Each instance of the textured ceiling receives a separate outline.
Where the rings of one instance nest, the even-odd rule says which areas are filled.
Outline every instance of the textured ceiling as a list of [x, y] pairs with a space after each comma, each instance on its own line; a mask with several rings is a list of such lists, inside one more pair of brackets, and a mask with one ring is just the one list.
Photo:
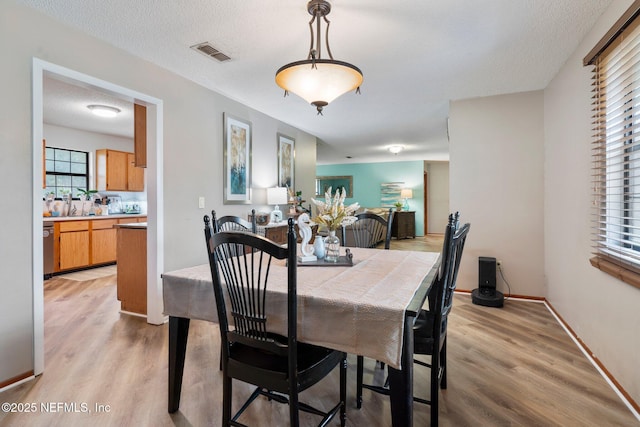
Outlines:
[[[357, 162], [448, 158], [446, 125], [450, 100], [542, 89], [549, 83], [611, 0], [336, 0], [332, 2], [330, 44], [334, 58], [355, 64], [363, 71], [364, 79], [360, 95], [347, 93], [325, 108], [324, 116], [317, 116], [314, 108], [295, 95], [286, 98], [274, 81], [275, 71], [284, 64], [306, 58], [309, 42], [308, 16], [305, 0], [192, 0], [188, 2], [163, 0], [14, 0], [35, 8], [85, 32], [320, 138], [318, 163]], [[64, 125], [64, 108], [50, 106], [59, 102], [55, 94], [69, 91], [54, 83], [48, 86], [45, 120]], [[233, 59], [223, 63], [211, 60], [188, 47], [206, 40]], [[392, 144], [404, 144], [407, 150], [395, 156], [385, 150]], [[77, 117], [70, 122], [80, 127]]]

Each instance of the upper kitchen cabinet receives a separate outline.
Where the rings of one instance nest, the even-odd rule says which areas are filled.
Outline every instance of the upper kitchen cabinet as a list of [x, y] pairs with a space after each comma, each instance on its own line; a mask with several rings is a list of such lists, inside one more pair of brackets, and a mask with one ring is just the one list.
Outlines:
[[136, 166], [135, 160], [136, 158], [135, 154], [131, 153], [127, 153], [127, 187], [128, 191], [135, 191], [139, 192], [144, 191], [144, 168]]
[[147, 144], [146, 131], [147, 122], [146, 117], [146, 107], [138, 104], [134, 104], [134, 138], [135, 166], [141, 168], [147, 168], [146, 147]]
[[99, 191], [144, 191], [144, 169], [135, 167], [134, 161], [135, 157], [133, 153], [107, 149], [96, 150], [96, 189]]

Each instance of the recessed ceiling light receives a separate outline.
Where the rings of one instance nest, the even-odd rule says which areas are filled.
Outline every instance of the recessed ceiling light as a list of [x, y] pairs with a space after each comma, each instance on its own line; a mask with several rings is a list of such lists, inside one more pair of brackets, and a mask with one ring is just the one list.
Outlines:
[[92, 113], [98, 116], [103, 117], [107, 117], [112, 118], [118, 116], [116, 115], [122, 111], [119, 108], [102, 105], [88, 105], [87, 108], [91, 110]]
[[388, 148], [388, 149], [391, 153], [396, 154], [404, 150], [404, 146], [400, 145], [393, 145]]

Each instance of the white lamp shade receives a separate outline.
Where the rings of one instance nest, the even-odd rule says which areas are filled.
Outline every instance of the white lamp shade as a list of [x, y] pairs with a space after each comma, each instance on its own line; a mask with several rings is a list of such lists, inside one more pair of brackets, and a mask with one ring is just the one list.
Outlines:
[[412, 189], [403, 189], [402, 188], [400, 197], [403, 198], [412, 198]]
[[319, 102], [328, 104], [343, 94], [360, 86], [363, 80], [362, 74], [358, 68], [342, 61], [315, 60], [315, 69], [311, 63], [311, 59], [289, 64], [281, 68], [276, 75], [276, 82], [280, 87], [301, 97], [311, 104]]
[[288, 193], [286, 187], [275, 187], [267, 189], [267, 204], [272, 205], [283, 205], [287, 204], [288, 200]]

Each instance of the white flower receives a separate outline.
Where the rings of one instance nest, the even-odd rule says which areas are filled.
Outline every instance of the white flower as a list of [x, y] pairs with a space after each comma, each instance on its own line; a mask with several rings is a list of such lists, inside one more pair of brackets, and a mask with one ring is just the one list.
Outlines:
[[337, 189], [335, 194], [332, 198], [331, 192], [332, 188], [330, 186], [325, 193], [325, 202], [312, 198], [311, 201], [318, 207], [318, 215], [312, 221], [315, 223], [325, 225], [329, 230], [334, 231], [344, 225], [350, 225], [358, 219], [353, 215], [360, 207], [357, 202], [345, 207], [344, 202], [346, 195], [346, 190]]

